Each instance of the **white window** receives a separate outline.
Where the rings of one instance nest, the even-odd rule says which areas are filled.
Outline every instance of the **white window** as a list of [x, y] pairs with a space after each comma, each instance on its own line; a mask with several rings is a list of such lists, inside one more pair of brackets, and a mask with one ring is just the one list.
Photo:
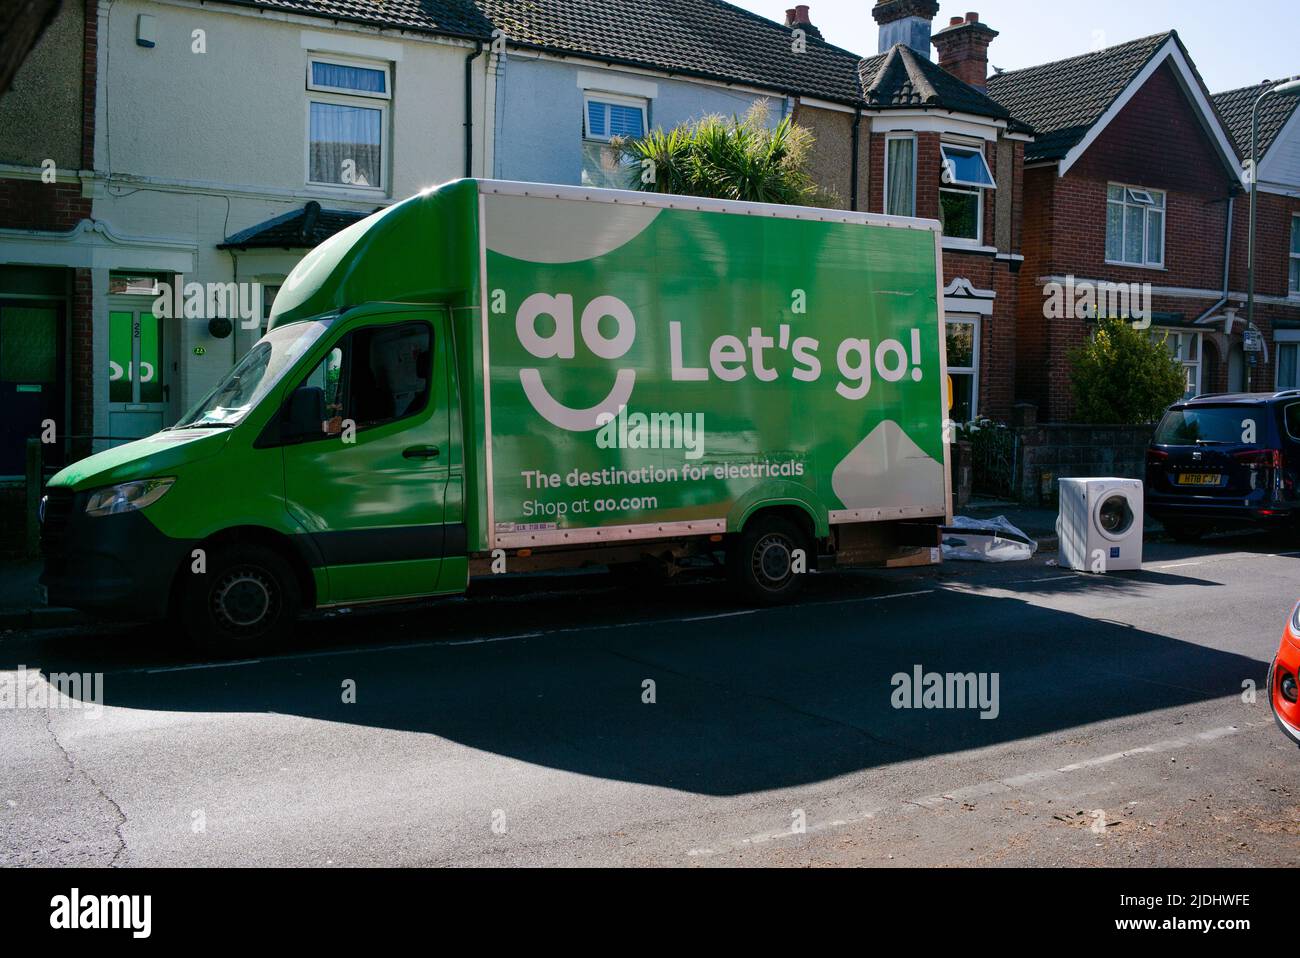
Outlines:
[[1193, 398], [1201, 392], [1202, 333], [1183, 330], [1153, 327], [1152, 334], [1158, 341], [1163, 339], [1172, 356], [1183, 365], [1186, 379], [1186, 387], [1184, 398]]
[[1294, 342], [1284, 342], [1275, 344], [1276, 358], [1276, 379], [1275, 388], [1279, 390], [1300, 388], [1300, 343]]
[[356, 188], [383, 189], [388, 123], [388, 103], [391, 99], [391, 72], [387, 64], [311, 56], [308, 60], [306, 80], [308, 107], [307, 179], [309, 183]]
[[1300, 215], [1293, 216], [1291, 227], [1289, 262], [1289, 281], [1288, 290], [1290, 295], [1300, 295]]
[[1275, 388], [1279, 390], [1300, 388], [1300, 329], [1276, 329], [1274, 333], [1275, 377]]
[[944, 143], [941, 147], [940, 217], [945, 238], [966, 240], [976, 244], [981, 243], [984, 199], [983, 191], [996, 186], [981, 147]]
[[632, 165], [620, 161], [617, 150], [610, 143], [615, 137], [625, 140], [639, 139], [645, 135], [648, 124], [648, 107], [645, 99], [588, 91], [584, 95], [582, 169], [581, 178], [583, 185], [624, 189], [630, 188], [635, 169]]
[[915, 217], [916, 155], [916, 137], [909, 135], [899, 136], [887, 136], [884, 174], [885, 190], [885, 213], [891, 215]]
[[1106, 232], [1106, 262], [1118, 264], [1157, 267], [1163, 267], [1166, 194], [1160, 191], [1113, 184], [1108, 186]]
[[977, 418], [978, 404], [979, 318], [946, 318], [946, 351], [947, 373], [952, 384], [952, 406], [949, 417], [956, 423], [970, 422]]

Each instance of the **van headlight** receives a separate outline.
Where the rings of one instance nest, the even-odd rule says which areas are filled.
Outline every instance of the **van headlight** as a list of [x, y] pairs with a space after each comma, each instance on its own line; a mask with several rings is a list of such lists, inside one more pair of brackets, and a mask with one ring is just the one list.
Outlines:
[[168, 477], [134, 481], [98, 490], [90, 495], [85, 511], [88, 516], [104, 516], [134, 511], [145, 508], [162, 497], [174, 483], [174, 477]]

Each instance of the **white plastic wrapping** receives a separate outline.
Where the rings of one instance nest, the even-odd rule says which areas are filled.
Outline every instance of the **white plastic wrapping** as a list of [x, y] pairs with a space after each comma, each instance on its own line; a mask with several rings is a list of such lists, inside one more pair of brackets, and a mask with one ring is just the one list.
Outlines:
[[944, 560], [959, 560], [993, 562], [1018, 561], [1029, 559], [1037, 549], [1037, 543], [1012, 524], [1005, 516], [998, 516], [991, 519], [975, 519], [959, 516], [954, 518], [952, 524], [942, 528], [942, 547]]

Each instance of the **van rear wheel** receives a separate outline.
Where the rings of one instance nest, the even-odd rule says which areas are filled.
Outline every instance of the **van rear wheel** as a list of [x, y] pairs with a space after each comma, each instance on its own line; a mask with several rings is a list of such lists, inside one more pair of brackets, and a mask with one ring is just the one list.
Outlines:
[[795, 524], [778, 516], [759, 516], [748, 524], [727, 552], [728, 573], [734, 587], [748, 601], [766, 605], [774, 605], [789, 601], [802, 590], [811, 552], [807, 535]]
[[218, 652], [249, 652], [271, 646], [288, 637], [301, 606], [301, 589], [294, 569], [278, 552], [257, 544], [240, 544], [212, 549], [206, 558], [206, 571], [198, 574], [186, 568], [178, 599], [178, 618], [189, 637], [202, 647]]

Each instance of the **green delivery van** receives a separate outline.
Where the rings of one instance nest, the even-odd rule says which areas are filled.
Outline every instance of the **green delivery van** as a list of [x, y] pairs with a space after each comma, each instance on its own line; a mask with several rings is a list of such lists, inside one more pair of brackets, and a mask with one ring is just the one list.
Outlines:
[[631, 192], [466, 179], [444, 184], [373, 214], [312, 250], [290, 274], [277, 296], [266, 334], [179, 422], [149, 437], [89, 456], [53, 476], [42, 502], [43, 583], [50, 603], [131, 618], [172, 616], [198, 641], [235, 648], [264, 644], [284, 635], [299, 611], [464, 593], [476, 577], [596, 564], [661, 573], [694, 564], [723, 565], [742, 592], [756, 602], [782, 601], [797, 592], [807, 571], [837, 564], [919, 564], [939, 561], [939, 529], [950, 517], [939, 226], [934, 221]]

